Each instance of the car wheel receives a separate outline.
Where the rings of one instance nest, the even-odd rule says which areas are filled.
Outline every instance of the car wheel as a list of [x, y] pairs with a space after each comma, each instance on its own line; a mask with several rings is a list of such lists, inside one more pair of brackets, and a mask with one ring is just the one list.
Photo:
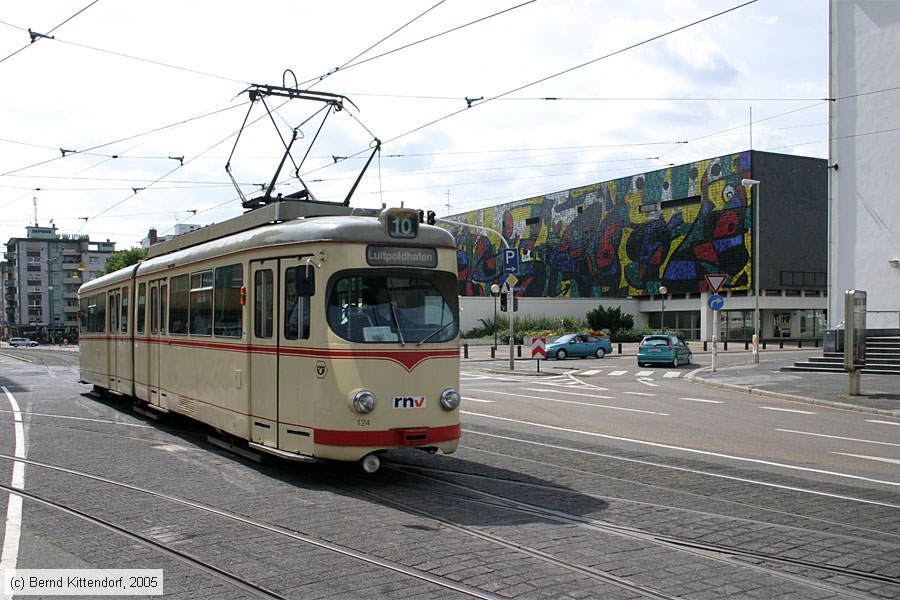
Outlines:
[[692, 353], [689, 353], [685, 364], [691, 364], [692, 362]]
[[672, 365], [673, 368], [677, 368], [679, 365], [679, 360], [677, 355], [676, 354], [673, 358]]
[[562, 349], [561, 349], [557, 351], [556, 356], [557, 360], [564, 360], [566, 359], [568, 354], [566, 350]]
[[595, 353], [596, 358], [601, 359], [605, 356], [606, 352], [603, 348], [598, 348]]

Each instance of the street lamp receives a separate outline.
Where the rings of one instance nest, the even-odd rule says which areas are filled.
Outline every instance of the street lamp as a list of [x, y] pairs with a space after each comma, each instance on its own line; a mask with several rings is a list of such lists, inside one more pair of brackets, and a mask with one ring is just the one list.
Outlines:
[[659, 292], [661, 296], [662, 303], [661, 308], [661, 332], [665, 334], [665, 321], [664, 317], [665, 313], [665, 301], [666, 295], [668, 291], [667, 287], [663, 285], [659, 287]]
[[500, 286], [496, 283], [491, 285], [490, 290], [494, 299], [494, 324], [493, 328], [494, 332], [494, 351], [496, 351], [498, 344], [497, 319], [498, 320], [497, 304], [497, 300], [500, 290]]
[[754, 214], [753, 223], [753, 249], [754, 259], [753, 276], [754, 298], [755, 305], [754, 312], [754, 318], [753, 363], [759, 363], [759, 357], [760, 324], [759, 301], [759, 282], [760, 278], [759, 263], [760, 258], [759, 239], [759, 207], [761, 194], [759, 189], [760, 181], [753, 179], [743, 178], [741, 184], [749, 188], [756, 186], [756, 196], [753, 200], [753, 210]]

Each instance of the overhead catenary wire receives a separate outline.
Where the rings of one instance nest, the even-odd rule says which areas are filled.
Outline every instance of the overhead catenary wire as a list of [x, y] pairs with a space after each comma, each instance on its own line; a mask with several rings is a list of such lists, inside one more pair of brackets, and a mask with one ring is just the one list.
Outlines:
[[749, 0], [740, 4], [667, 31], [574, 66], [540, 78], [507, 91], [474, 103], [467, 103], [466, 107], [452, 112], [448, 114], [418, 126], [410, 130], [391, 138], [383, 143], [387, 144], [394, 141], [453, 117], [473, 108], [482, 106], [491, 102], [545, 82], [623, 53], [629, 51], [690, 28], [753, 4], [759, 0]]
[[[516, 98], [508, 97], [509, 98], [503, 97], [505, 98], [497, 98], [500, 100], [517, 100]], [[159, 189], [159, 185], [163, 182], [162, 181], [154, 180], [158, 182], [154, 184], [155, 188]], [[384, 159], [385, 159], [390, 155], [384, 154], [386, 155], [379, 155], [379, 160]], [[361, 53], [357, 56], [360, 56], [364, 54], [369, 51], [368, 49], [362, 53]], [[726, 100], [720, 99], [710, 99], [713, 100], [720, 100], [724, 101]], [[199, 157], [201, 156], [197, 155], [199, 156], [194, 157], [196, 161]], [[170, 176], [165, 178], [167, 179], [165, 180], [169, 180]], [[143, 185], [144, 181], [138, 184]], [[364, 151], [363, 150], [360, 154], [360, 155], [364, 153]], [[351, 63], [353, 59], [352, 58], [351, 61], [347, 61]], [[445, 187], [445, 185], [443, 185], [439, 187]], [[796, 99], [792, 99], [790, 100], [794, 100]], [[496, 152], [500, 152], [499, 150]], [[408, 155], [406, 156], [410, 156], [412, 155]], [[575, 101], [575, 99], [572, 100]], [[386, 39], [388, 38], [383, 38]]]
[[[0, 59], [0, 63], [2, 63], [24, 50], [40, 39], [54, 39], [49, 35], [52, 33], [99, 2], [99, 0], [93, 0], [92, 2], [57, 25], [43, 34], [38, 34], [28, 29], [31, 40], [28, 44], [20, 48], [4, 58]], [[7, 25], [25, 31], [22, 28], [3, 22]]]

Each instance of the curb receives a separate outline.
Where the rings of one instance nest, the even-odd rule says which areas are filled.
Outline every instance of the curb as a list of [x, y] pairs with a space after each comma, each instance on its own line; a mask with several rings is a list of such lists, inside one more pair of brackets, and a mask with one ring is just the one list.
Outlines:
[[900, 411], [873, 408], [854, 404], [818, 399], [759, 388], [743, 386], [708, 379], [698, 376], [697, 373], [707, 372], [708, 368], [704, 367], [687, 374], [684, 379], [704, 385], [732, 391], [773, 398], [832, 408], [846, 410], [896, 418], [900, 418]]

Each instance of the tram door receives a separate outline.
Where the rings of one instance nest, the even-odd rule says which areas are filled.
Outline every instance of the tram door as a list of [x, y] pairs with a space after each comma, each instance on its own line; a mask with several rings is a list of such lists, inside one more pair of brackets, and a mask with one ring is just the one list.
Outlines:
[[107, 352], [107, 373], [108, 383], [107, 387], [109, 390], [118, 391], [118, 367], [117, 362], [119, 339], [119, 310], [121, 295], [120, 291], [117, 289], [108, 292], [107, 313], [107, 322], [106, 326], [108, 351]]
[[164, 280], [156, 280], [149, 283], [149, 334], [146, 357], [148, 364], [147, 371], [148, 379], [147, 383], [149, 390], [149, 403], [158, 406], [163, 406], [161, 384], [161, 362], [162, 348], [166, 327], [166, 304], [167, 286]]
[[249, 300], [251, 307], [251, 325], [248, 332], [250, 361], [249, 376], [249, 409], [251, 430], [250, 435], [251, 441], [275, 448], [278, 448], [278, 373], [277, 300], [278, 287], [277, 282], [278, 260], [252, 261], [250, 269], [251, 292]]
[[300, 368], [303, 350], [309, 344], [311, 296], [314, 292], [314, 269], [296, 257], [251, 262], [252, 298], [252, 325], [250, 329], [250, 412], [252, 441], [269, 446], [300, 453], [307, 453], [312, 451], [312, 431], [309, 425], [309, 414], [301, 396], [305, 393]]

